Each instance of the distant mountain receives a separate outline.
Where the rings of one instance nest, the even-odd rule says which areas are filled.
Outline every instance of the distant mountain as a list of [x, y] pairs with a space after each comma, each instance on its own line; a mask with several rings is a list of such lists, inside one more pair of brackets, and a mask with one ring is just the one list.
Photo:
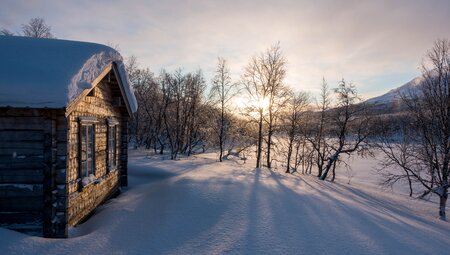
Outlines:
[[384, 106], [382, 105], [389, 106], [400, 105], [401, 101], [400, 94], [407, 94], [410, 92], [416, 92], [420, 87], [423, 81], [423, 77], [419, 76], [410, 81], [403, 85], [394, 89], [392, 89], [388, 92], [380, 96], [375, 97], [369, 99], [365, 101], [367, 104], [370, 104], [378, 106]]

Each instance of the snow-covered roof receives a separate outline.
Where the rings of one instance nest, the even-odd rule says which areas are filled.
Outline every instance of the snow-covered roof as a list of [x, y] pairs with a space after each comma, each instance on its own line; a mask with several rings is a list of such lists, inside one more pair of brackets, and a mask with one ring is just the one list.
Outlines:
[[102, 72], [106, 68], [114, 63], [118, 71], [126, 99], [132, 112], [137, 111], [137, 105], [133, 90], [128, 80], [121, 55], [115, 50], [107, 46], [99, 44], [64, 40], [21, 37], [11, 36], [0, 36], [0, 106], [61, 108], [66, 107], [85, 90], [93, 87], [93, 82]]

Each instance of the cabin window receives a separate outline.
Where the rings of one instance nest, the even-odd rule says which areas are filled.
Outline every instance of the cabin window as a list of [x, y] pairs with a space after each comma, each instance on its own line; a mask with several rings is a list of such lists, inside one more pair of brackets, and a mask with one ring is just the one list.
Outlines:
[[94, 181], [95, 179], [95, 125], [93, 119], [89, 118], [80, 118], [80, 132], [79, 136], [80, 156], [80, 167], [79, 176], [82, 186], [84, 186]]
[[108, 169], [109, 171], [113, 170], [117, 168], [117, 125], [114, 123], [110, 123], [108, 126]]
[[82, 124], [81, 127], [81, 177], [88, 177], [94, 174], [94, 156], [95, 152], [94, 141], [95, 134], [94, 129], [94, 124]]

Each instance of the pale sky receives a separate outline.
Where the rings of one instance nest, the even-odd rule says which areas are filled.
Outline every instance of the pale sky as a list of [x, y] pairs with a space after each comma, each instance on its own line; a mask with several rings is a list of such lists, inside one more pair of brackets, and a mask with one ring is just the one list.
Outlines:
[[219, 56], [227, 59], [235, 80], [239, 79], [242, 69], [253, 55], [262, 51], [279, 41], [288, 63], [287, 85], [300, 90], [318, 92], [323, 76], [333, 88], [342, 77], [354, 83], [365, 99], [382, 94], [395, 87], [402, 85], [420, 74], [419, 66], [423, 56], [437, 38], [450, 38], [450, 0], [411, 0], [399, 1], [365, 0], [330, 1], [326, 0], [296, 1], [169, 1], [119, 0], [97, 1], [88, 0], [66, 1], [35, 1], [1, 0], [0, 11], [0, 27], [16, 32], [20, 31], [21, 24], [27, 23], [32, 17], [43, 17], [52, 28], [53, 34], [59, 38], [118, 45], [123, 57], [135, 55], [142, 67], [149, 67], [156, 75], [163, 68], [171, 71], [181, 67], [187, 72], [202, 69], [208, 81], [212, 76]]

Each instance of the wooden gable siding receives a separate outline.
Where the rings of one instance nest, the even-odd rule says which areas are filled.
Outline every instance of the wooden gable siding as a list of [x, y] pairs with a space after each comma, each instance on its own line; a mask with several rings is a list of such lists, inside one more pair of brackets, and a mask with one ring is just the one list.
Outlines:
[[66, 181], [65, 177], [67, 144], [67, 124], [64, 109], [44, 109], [22, 108], [0, 107], [0, 114], [0, 225], [13, 229], [34, 234], [55, 237], [62, 237], [67, 236], [67, 219], [66, 210], [67, 206]]
[[[117, 82], [111, 73], [104, 77], [102, 81], [94, 87], [90, 93], [79, 101], [73, 108], [68, 116], [69, 126], [69, 147], [67, 163], [68, 167], [67, 178], [68, 182], [69, 202], [68, 212], [69, 216], [69, 225], [73, 226], [77, 224], [92, 213], [95, 208], [118, 190], [120, 183], [120, 174], [126, 166], [126, 161], [123, 160], [124, 148], [126, 154], [126, 145], [123, 136], [127, 127], [126, 125], [128, 117], [123, 105], [121, 106], [117, 105], [116, 98], [122, 95], [117, 93]], [[80, 117], [95, 117], [97, 121], [95, 124], [95, 176], [98, 181], [82, 187], [79, 176], [79, 145]], [[108, 118], [116, 119], [120, 123], [117, 127], [117, 141], [118, 163], [117, 170], [113, 171], [108, 171], [107, 166], [107, 136]]]

